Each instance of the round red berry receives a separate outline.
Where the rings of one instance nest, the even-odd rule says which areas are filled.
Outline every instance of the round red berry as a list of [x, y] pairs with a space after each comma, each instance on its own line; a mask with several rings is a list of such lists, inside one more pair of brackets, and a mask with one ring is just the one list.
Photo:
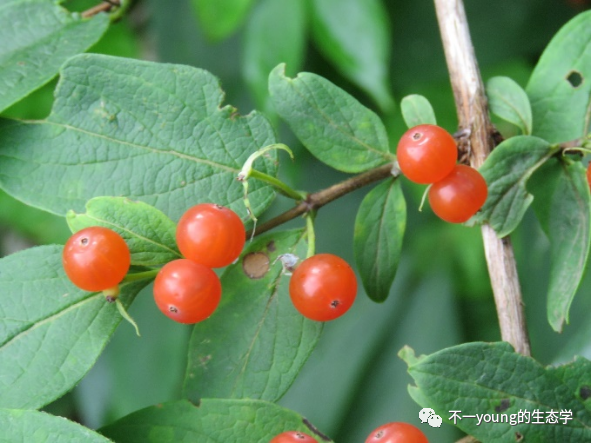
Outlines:
[[186, 259], [179, 259], [168, 263], [160, 270], [155, 280], [153, 290], [155, 302], [160, 310], [168, 317], [179, 323], [192, 324], [205, 320], [216, 310], [221, 298], [222, 288], [218, 276], [210, 268]]
[[90, 227], [79, 231], [69, 238], [64, 248], [62, 258], [64, 270], [69, 279], [78, 287], [87, 291], [103, 291], [117, 286], [123, 279], [129, 270], [131, 259], [129, 248], [123, 238], [113, 230], [102, 227]]
[[433, 184], [429, 189], [428, 196], [431, 207], [435, 214], [445, 221], [453, 223], [460, 223], [465, 222], [469, 219], [482, 207], [486, 200], [488, 194], [487, 185], [483, 177], [476, 169], [463, 165], [456, 165], [452, 172], [445, 178]]
[[316, 443], [319, 442], [312, 437], [302, 432], [296, 431], [288, 431], [280, 434], [274, 437], [269, 443]]
[[590, 161], [587, 167], [587, 180], [589, 184], [589, 188], [590, 186], [592, 190], [591, 175], [591, 165]]
[[316, 321], [330, 321], [342, 315], [349, 310], [355, 299], [357, 292], [357, 280], [354, 272], [347, 262], [337, 256], [330, 254], [318, 254], [304, 260], [296, 269], [290, 279], [289, 292], [294, 306], [303, 316]]
[[435, 125], [424, 124], [412, 128], [405, 132], [398, 143], [397, 152], [397, 160], [402, 173], [410, 180], [417, 183], [426, 184], [435, 183], [448, 175], [454, 167], [458, 156], [456, 143], [453, 137], [444, 129]]
[[215, 268], [227, 266], [236, 260], [244, 247], [246, 237], [244, 224], [236, 213], [228, 208], [214, 204], [205, 203], [197, 205], [189, 209], [181, 218], [178, 224], [176, 234], [177, 244], [182, 254], [188, 259], [211, 268]]
[[392, 422], [380, 426], [370, 433], [365, 442], [368, 443], [428, 443], [427, 438], [421, 430], [411, 424], [400, 422]]

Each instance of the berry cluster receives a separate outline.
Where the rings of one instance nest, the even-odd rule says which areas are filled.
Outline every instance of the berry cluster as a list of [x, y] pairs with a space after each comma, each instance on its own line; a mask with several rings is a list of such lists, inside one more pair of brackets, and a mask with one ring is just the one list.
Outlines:
[[[399, 422], [392, 422], [383, 425], [372, 431], [366, 439], [365, 443], [428, 443], [428, 440], [421, 430], [414, 426], [407, 423]], [[319, 442], [312, 437], [304, 433], [297, 431], [288, 431], [280, 434], [273, 438], [270, 442], [273, 443], [314, 443]]]
[[[205, 320], [215, 311], [221, 299], [222, 287], [218, 275], [211, 269], [228, 266], [238, 258], [245, 244], [245, 227], [238, 215], [228, 208], [214, 204], [205, 203], [191, 207], [181, 218], [176, 229], [176, 242], [184, 258], [171, 261], [163, 266], [156, 276], [153, 292], [156, 305], [168, 317], [179, 323], [192, 324]], [[354, 271], [343, 259], [331, 254], [317, 254], [303, 261], [295, 270], [290, 280], [289, 291], [294, 306], [303, 316], [316, 321], [329, 321], [341, 316], [353, 305], [357, 292], [357, 283]], [[74, 234], [68, 241], [63, 252], [63, 264], [67, 275], [76, 286], [87, 291], [103, 291], [107, 296], [116, 297], [119, 292], [119, 285], [129, 270], [131, 259], [129, 248], [123, 238], [112, 230], [102, 227], [89, 227]]]
[[486, 200], [488, 192], [486, 182], [478, 171], [466, 165], [456, 164], [457, 156], [457, 147], [454, 138], [444, 129], [434, 125], [424, 124], [409, 129], [400, 139], [397, 150], [397, 159], [402, 173], [411, 181], [422, 184], [431, 184], [428, 194], [429, 201], [434, 213], [447, 222], [456, 223], [466, 222], [482, 207]]

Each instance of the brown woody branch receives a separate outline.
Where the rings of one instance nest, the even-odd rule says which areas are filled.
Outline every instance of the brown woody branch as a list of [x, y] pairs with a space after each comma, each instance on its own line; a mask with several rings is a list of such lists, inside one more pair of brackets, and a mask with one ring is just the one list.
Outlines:
[[[471, 165], [477, 168], [482, 165], [494, 146], [492, 135], [494, 131], [490, 120], [484, 88], [471, 40], [466, 16], [462, 0], [434, 0], [444, 49], [456, 105], [460, 129], [467, 133], [468, 155]], [[530, 344], [525, 321], [521, 292], [512, 245], [509, 237], [499, 239], [490, 225], [484, 223], [482, 230], [485, 252], [499, 320], [502, 340], [509, 342], [521, 354], [530, 355]]]
[[[257, 226], [255, 230], [254, 235], [256, 236], [272, 229], [286, 222], [304, 214], [318, 209], [342, 196], [372, 183], [391, 176], [395, 177], [399, 175], [399, 170], [389, 163], [352, 177], [330, 187], [314, 193], [309, 194], [306, 199], [300, 202], [294, 207], [287, 211]], [[252, 233], [250, 231], [246, 236], [251, 237]]]

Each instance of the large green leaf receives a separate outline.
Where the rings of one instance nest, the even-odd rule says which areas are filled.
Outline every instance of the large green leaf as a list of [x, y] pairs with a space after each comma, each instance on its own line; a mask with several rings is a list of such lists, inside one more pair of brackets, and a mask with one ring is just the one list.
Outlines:
[[299, 72], [303, 61], [306, 41], [306, 10], [305, 3], [301, 0], [264, 0], [258, 4], [256, 8], [250, 16], [245, 33], [243, 65], [243, 72], [245, 79], [260, 107], [267, 107], [269, 98], [268, 87], [268, 79], [270, 71], [280, 63], [284, 62], [294, 72]]
[[[32, 409], [41, 407], [58, 398], [73, 387], [93, 365], [121, 320], [115, 304], [108, 303], [102, 293], [89, 293], [75, 287], [67, 278], [62, 266], [62, 246], [45, 246], [28, 249], [0, 259], [0, 286], [2, 293], [0, 300], [0, 407]], [[145, 282], [122, 284], [120, 299], [125, 306], [130, 304]]]
[[388, 19], [388, 14], [381, 0], [312, 0], [313, 33], [314, 41], [324, 55], [347, 77], [367, 92], [383, 110], [387, 110], [394, 105], [388, 81], [388, 71], [391, 42]]
[[492, 113], [505, 120], [519, 127], [523, 135], [530, 135], [532, 131], [532, 113], [529, 99], [526, 93], [515, 81], [508, 77], [498, 76], [487, 80], [486, 89], [489, 107]]
[[192, 0], [192, 4], [195, 10], [202, 29], [208, 38], [215, 41], [223, 39], [232, 34], [241, 24], [251, 5], [253, 0]]
[[102, 226], [112, 229], [122, 236], [130, 248], [132, 265], [154, 266], [163, 264], [181, 257], [176, 244], [176, 224], [157, 209], [147, 204], [120, 197], [98, 197], [90, 200], [86, 206], [86, 212], [78, 214], [70, 210], [67, 215], [67, 222], [73, 232], [92, 226]]
[[366, 292], [370, 298], [377, 302], [382, 302], [387, 298], [397, 270], [401, 252], [406, 223], [406, 203], [399, 182], [394, 179], [390, 179], [377, 186], [366, 195], [357, 213], [354, 234], [354, 249], [357, 266]]
[[591, 22], [590, 10], [581, 13], [565, 25], [554, 37], [546, 48], [533, 72], [526, 89], [532, 106], [533, 120], [533, 134], [546, 140], [551, 143], [559, 143], [581, 138], [590, 132], [591, 60], [590, 52]]
[[437, 124], [435, 114], [433, 108], [428, 99], [421, 95], [413, 94], [404, 97], [401, 101], [401, 110], [403, 118], [408, 128], [410, 128], [422, 124], [430, 124], [435, 125]]
[[327, 441], [309, 422], [295, 412], [265, 401], [246, 399], [202, 399], [197, 406], [186, 400], [171, 402], [147, 408], [131, 414], [101, 429], [101, 433], [117, 442], [146, 442], [215, 443], [270, 442], [273, 437], [285, 431], [300, 431], [315, 437], [320, 442]]
[[111, 441], [95, 432], [78, 424], [61, 417], [53, 416], [47, 413], [33, 410], [26, 410], [8, 409], [0, 408], [0, 442], [27, 443], [49, 443], [53, 442], [66, 443], [107, 443]]
[[[32, 205], [63, 215], [69, 210], [82, 211], [88, 199], [98, 196], [125, 196], [144, 201], [156, 207], [176, 221], [190, 205], [207, 201], [229, 206], [246, 217], [242, 186], [236, 180], [236, 175], [249, 155], [260, 148], [275, 142], [275, 136], [267, 120], [256, 112], [244, 117], [237, 116], [234, 108], [227, 106], [220, 108], [223, 93], [216, 78], [206, 71], [186, 66], [154, 63], [99, 55], [82, 55], [71, 58], [62, 69], [52, 113], [46, 121], [28, 122], [0, 121], [0, 186], [16, 197]], [[250, 199], [255, 213], [260, 213], [273, 199], [274, 189], [255, 180], [250, 185]], [[275, 153], [261, 162], [261, 170], [272, 175], [276, 174]]]
[[100, 14], [90, 19], [83, 19], [77, 14], [71, 14], [51, 0], [3, 0], [0, 4], [0, 77], [0, 111], [26, 96], [52, 79], [57, 73], [61, 65], [70, 57], [86, 50], [99, 40], [109, 25], [109, 20], [106, 14]]
[[211, 318], [195, 326], [190, 340], [188, 365], [184, 389], [185, 395], [196, 402], [201, 397], [232, 398], [251, 398], [277, 401], [291, 385], [319, 338], [323, 324], [309, 320], [300, 315], [293, 306], [288, 293], [289, 276], [284, 276], [278, 255], [291, 253], [303, 258], [306, 253], [306, 243], [302, 229], [261, 236], [251, 243], [237, 263], [227, 268], [222, 277], [223, 295], [220, 305]]
[[360, 172], [395, 159], [389, 152], [388, 139], [384, 125], [375, 113], [362, 105], [354, 98], [324, 78], [311, 73], [301, 73], [294, 79], [285, 76], [285, 65], [281, 64], [270, 73], [269, 88], [275, 109], [288, 124], [300, 140], [311, 153], [321, 161], [338, 170], [346, 172]]
[[[415, 357], [413, 351], [406, 346], [399, 354], [408, 363], [408, 371], [413, 378], [417, 387], [410, 386], [410, 392], [423, 408], [431, 408], [445, 420], [451, 420], [454, 410], [459, 415], [480, 415], [476, 417], [456, 419], [457, 427], [483, 442], [590, 442], [591, 436], [590, 384], [591, 376], [590, 361], [579, 356], [571, 363], [557, 367], [544, 367], [533, 359], [516, 353], [508, 343], [468, 343], [442, 350], [428, 356]], [[536, 423], [535, 412], [541, 412], [542, 424]], [[518, 422], [520, 412], [528, 414], [529, 422], [522, 416], [522, 423]], [[489, 415], [490, 422], [483, 421], [484, 415]], [[556, 423], [549, 422], [552, 415], [557, 419]]]
[[590, 193], [585, 177], [585, 168], [579, 160], [575, 162], [567, 158], [553, 158], [543, 165], [529, 184], [529, 188], [535, 196], [533, 204], [536, 214], [551, 244], [550, 258], [551, 266], [547, 296], [547, 317], [554, 330], [561, 332], [564, 322], [569, 322], [569, 309], [585, 271], [590, 249]]
[[526, 188], [526, 183], [533, 173], [548, 159], [557, 152], [558, 148], [552, 147], [545, 141], [536, 137], [528, 136], [517, 136], [503, 141], [490, 155], [480, 170], [488, 185], [488, 197], [479, 214], [472, 220], [477, 221], [488, 221], [500, 238], [506, 236], [514, 230], [522, 219], [533, 198]]

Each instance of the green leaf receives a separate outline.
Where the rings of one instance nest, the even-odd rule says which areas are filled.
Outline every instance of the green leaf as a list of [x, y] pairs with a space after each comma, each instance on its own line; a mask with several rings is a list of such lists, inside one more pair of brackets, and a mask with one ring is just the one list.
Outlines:
[[[457, 415], [479, 415], [481, 422], [478, 426], [479, 418], [463, 418], [456, 423], [457, 427], [483, 442], [590, 442], [590, 391], [591, 369], [589, 360], [579, 357], [569, 364], [557, 367], [544, 367], [533, 359], [516, 353], [508, 343], [469, 343], [445, 349], [415, 361], [408, 362], [408, 371], [418, 387], [411, 391], [427, 404], [421, 407], [430, 407], [445, 420], [452, 418], [452, 411], [460, 411]], [[531, 413], [530, 422], [517, 423], [519, 411]], [[543, 424], [536, 424], [532, 412], [541, 411]], [[552, 409], [559, 423], [545, 423]], [[562, 410], [571, 412], [570, 420], [563, 421]], [[482, 420], [486, 414], [498, 420], [487, 422]]]
[[320, 442], [328, 441], [307, 421], [296, 413], [272, 403], [258, 400], [244, 399], [204, 399], [196, 406], [185, 400], [166, 403], [135, 412], [101, 429], [101, 433], [117, 442], [170, 442], [191, 443], [196, 442], [213, 443], [270, 442], [273, 437], [287, 430], [301, 431], [314, 437]]
[[531, 102], [534, 126], [532, 134], [542, 138], [551, 143], [559, 143], [581, 138], [590, 133], [591, 60], [590, 53], [591, 20], [590, 11], [585, 11], [575, 17], [560, 29], [546, 48], [532, 74], [526, 89]]
[[229, 36], [236, 31], [243, 21], [251, 5], [253, 0], [192, 0], [192, 4], [197, 15], [201, 27], [207, 37], [213, 41], [219, 41]]
[[320, 51], [334, 64], [341, 73], [359, 86], [369, 94], [384, 111], [390, 109], [394, 104], [388, 81], [388, 70], [390, 50], [390, 34], [387, 11], [380, 0], [312, 0], [313, 38]]
[[0, 78], [0, 111], [18, 101], [51, 80], [57, 73], [61, 65], [70, 57], [86, 50], [99, 40], [108, 27], [109, 21], [107, 14], [99, 14], [90, 19], [83, 19], [77, 14], [71, 14], [51, 0], [5, 0], [0, 3]]
[[489, 79], [486, 85], [486, 90], [490, 111], [499, 117], [517, 126], [521, 130], [524, 135], [530, 135], [532, 131], [532, 113], [529, 99], [526, 93], [515, 81], [507, 77], [499, 76]]
[[[182, 65], [163, 64], [99, 55], [82, 55], [71, 58], [62, 69], [52, 113], [46, 121], [34, 122], [0, 121], [0, 187], [26, 203], [63, 215], [69, 210], [82, 211], [88, 199], [99, 196], [126, 196], [151, 204], [176, 221], [189, 206], [202, 202], [213, 202], [227, 206], [246, 217], [242, 186], [235, 179], [248, 155], [262, 147], [276, 142], [274, 132], [266, 119], [255, 111], [245, 117], [237, 116], [234, 108], [227, 106], [220, 108], [223, 93], [216, 78], [206, 71]], [[250, 197], [254, 212], [258, 214], [269, 205], [275, 194], [273, 188], [255, 180], [250, 183]], [[260, 166], [262, 172], [275, 176], [277, 172], [276, 153], [270, 153]]]
[[403, 98], [401, 102], [401, 109], [404, 120], [408, 128], [423, 124], [429, 124], [436, 125], [437, 123], [434, 111], [429, 101], [424, 96], [416, 94], [412, 94]]
[[243, 72], [246, 82], [260, 107], [267, 108], [269, 99], [268, 86], [268, 80], [270, 71], [283, 61], [294, 72], [298, 72], [303, 62], [306, 40], [306, 9], [303, 0], [284, 0], [280, 2], [276, 0], [263, 0], [250, 15], [245, 32], [243, 67]]
[[395, 159], [389, 151], [387, 134], [383, 124], [375, 113], [362, 105], [354, 98], [324, 78], [311, 73], [301, 73], [294, 79], [285, 76], [285, 65], [281, 64], [271, 72], [269, 80], [270, 93], [276, 110], [287, 123], [307, 149], [320, 160], [335, 169], [346, 172], [360, 172]]
[[48, 443], [52, 442], [67, 443], [107, 443], [111, 441], [95, 432], [78, 424], [61, 417], [54, 416], [47, 413], [33, 410], [26, 410], [8, 409], [0, 408], [0, 442], [29, 443]]
[[488, 185], [488, 197], [480, 212], [473, 220], [478, 222], [488, 221], [500, 238], [509, 234], [518, 226], [533, 198], [526, 188], [526, 183], [533, 173], [548, 159], [559, 150], [550, 146], [546, 141], [532, 136], [517, 136], [506, 140], [496, 147], [483, 165], [480, 170]]
[[585, 271], [590, 249], [590, 193], [585, 177], [585, 168], [579, 160], [575, 162], [567, 158], [558, 159], [552, 158], [543, 165], [528, 184], [535, 197], [533, 205], [536, 214], [551, 244], [550, 256], [551, 266], [547, 296], [547, 316], [550, 324], [556, 332], [561, 332], [564, 322], [569, 322], [569, 309]]
[[[102, 293], [89, 293], [75, 287], [67, 278], [62, 266], [62, 246], [45, 246], [28, 249], [0, 259], [0, 287], [3, 293], [0, 302], [0, 407], [30, 409], [39, 408], [58, 398], [75, 386], [94, 363], [110, 338], [121, 319], [114, 304], [108, 303]], [[120, 298], [127, 307], [146, 282], [137, 282], [122, 285]]]
[[67, 222], [73, 233], [91, 226], [100, 226], [110, 228], [122, 236], [130, 248], [132, 265], [155, 266], [160, 265], [182, 257], [181, 256], [176, 245], [176, 224], [160, 211], [148, 204], [120, 197], [97, 197], [89, 201], [86, 206], [86, 212], [78, 214], [70, 210], [67, 215]]
[[357, 265], [366, 292], [371, 299], [377, 302], [382, 302], [387, 298], [397, 270], [401, 252], [406, 223], [406, 203], [399, 182], [394, 179], [389, 179], [374, 188], [363, 200], [357, 213], [354, 232], [354, 251]]
[[200, 397], [233, 398], [251, 398], [277, 401], [291, 385], [319, 338], [323, 324], [306, 319], [296, 311], [290, 299], [288, 290], [289, 276], [282, 275], [282, 266], [277, 256], [291, 252], [302, 258], [306, 253], [306, 243], [303, 230], [296, 230], [269, 234], [256, 239], [248, 247], [237, 263], [227, 268], [222, 277], [223, 295], [220, 305], [209, 319], [195, 326], [190, 340], [188, 365], [184, 385], [185, 396], [197, 402]]

